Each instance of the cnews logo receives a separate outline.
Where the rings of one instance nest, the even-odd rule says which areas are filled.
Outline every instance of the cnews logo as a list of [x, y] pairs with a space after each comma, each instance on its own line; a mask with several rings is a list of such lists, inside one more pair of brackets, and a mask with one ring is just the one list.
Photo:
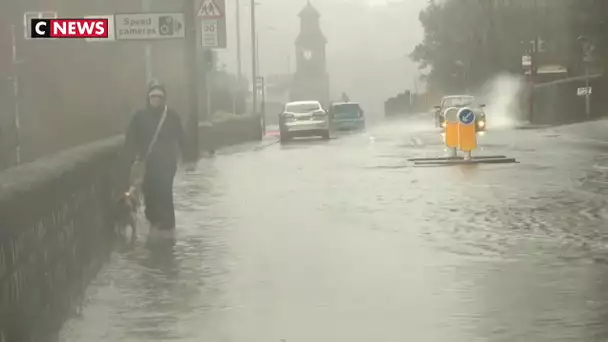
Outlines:
[[43, 19], [35, 18], [31, 20], [31, 38], [109, 38], [109, 23], [108, 19]]

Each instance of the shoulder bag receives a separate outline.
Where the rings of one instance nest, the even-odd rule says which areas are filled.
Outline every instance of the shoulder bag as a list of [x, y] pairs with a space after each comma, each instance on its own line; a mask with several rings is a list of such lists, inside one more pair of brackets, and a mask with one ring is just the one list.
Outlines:
[[138, 157], [136, 161], [132, 164], [130, 172], [130, 185], [136, 187], [137, 189], [141, 189], [141, 185], [143, 181], [146, 170], [146, 163], [149, 156], [158, 138], [161, 129], [163, 125], [167, 115], [167, 108], [166, 105], [160, 119], [153, 137], [148, 147], [146, 154], [143, 156]]

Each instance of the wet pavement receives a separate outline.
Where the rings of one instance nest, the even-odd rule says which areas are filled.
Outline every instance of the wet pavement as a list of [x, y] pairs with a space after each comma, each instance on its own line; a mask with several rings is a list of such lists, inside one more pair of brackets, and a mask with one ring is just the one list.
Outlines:
[[443, 155], [441, 140], [430, 120], [389, 123], [358, 134], [342, 135], [328, 141], [298, 140], [286, 145], [275, 143], [276, 139], [227, 149], [181, 173], [176, 181], [177, 233], [174, 240], [149, 237], [144, 230], [135, 245], [124, 244], [90, 287], [82, 310], [64, 326], [60, 339], [65, 342], [110, 341], [287, 342], [451, 341], [605, 341], [608, 337], [608, 234], [606, 200], [608, 192], [608, 145], [582, 138], [576, 141], [555, 130], [491, 130], [480, 138], [481, 154], [500, 154], [518, 158], [519, 164], [436, 167], [410, 167], [406, 158]]

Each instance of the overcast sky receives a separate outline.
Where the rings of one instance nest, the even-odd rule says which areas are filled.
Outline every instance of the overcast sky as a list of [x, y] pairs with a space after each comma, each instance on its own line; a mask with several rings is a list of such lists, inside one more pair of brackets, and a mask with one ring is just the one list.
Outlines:
[[[311, 0], [312, 4], [322, 13], [321, 21], [322, 29], [328, 39], [327, 54], [332, 96], [338, 96], [342, 91], [346, 91], [352, 99], [366, 103], [372, 110], [378, 110], [385, 99], [409, 88], [414, 89], [414, 80], [418, 73], [417, 69], [407, 56], [418, 42], [422, 39], [422, 29], [418, 20], [418, 14], [429, 0], [323, 0]], [[295, 70], [295, 52], [294, 41], [299, 29], [298, 11], [306, 4], [306, 0], [257, 0], [257, 24], [260, 43], [260, 67], [262, 75], [291, 72]], [[243, 62], [243, 70], [250, 79], [251, 73], [250, 0], [240, 0]], [[229, 47], [217, 56], [226, 64], [229, 70], [236, 70], [236, 45], [235, 4], [237, 0], [227, 0]]]

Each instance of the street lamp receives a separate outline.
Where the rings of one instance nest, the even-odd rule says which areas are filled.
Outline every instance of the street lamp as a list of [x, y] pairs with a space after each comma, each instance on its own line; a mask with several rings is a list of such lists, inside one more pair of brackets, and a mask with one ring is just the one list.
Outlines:
[[[260, 54], [259, 33], [260, 32], [256, 33], [256, 53], [257, 65], [256, 63], [257, 70], [257, 74], [258, 76], [261, 75], [260, 66]], [[268, 31], [276, 31], [276, 28], [273, 26], [267, 26], [264, 28]]]
[[[144, 45], [144, 65], [146, 77], [146, 84], [149, 84], [152, 80], [153, 75], [152, 72], [152, 45], [147, 41]], [[150, 12], [152, 8], [151, 0], [142, 0], [142, 8], [144, 12]]]
[[236, 41], [237, 47], [236, 51], [237, 55], [237, 75], [239, 83], [243, 75], [242, 76], [242, 71], [241, 48], [241, 39], [240, 16], [240, 1], [236, 0], [235, 8], [236, 10]]
[[[255, 95], [258, 100], [257, 95], [261, 96], [260, 105], [260, 111], [262, 116], [265, 116], [265, 82], [263, 79], [261, 85], [262, 89], [258, 89], [257, 85], [257, 81], [256, 79], [254, 91], [260, 93]], [[255, 51], [256, 57], [256, 74], [259, 75], [261, 74], [260, 69], [260, 58], [259, 54], [260, 50], [259, 46], [259, 33], [256, 33], [256, 47]], [[274, 31], [275, 27], [270, 26], [266, 26], [266, 30]]]
[[256, 3], [255, 0], [251, 0], [250, 4], [251, 8], [251, 34], [252, 56], [252, 103], [253, 115], [257, 114], [257, 78], [257, 61], [256, 22], [255, 7], [260, 3]]

